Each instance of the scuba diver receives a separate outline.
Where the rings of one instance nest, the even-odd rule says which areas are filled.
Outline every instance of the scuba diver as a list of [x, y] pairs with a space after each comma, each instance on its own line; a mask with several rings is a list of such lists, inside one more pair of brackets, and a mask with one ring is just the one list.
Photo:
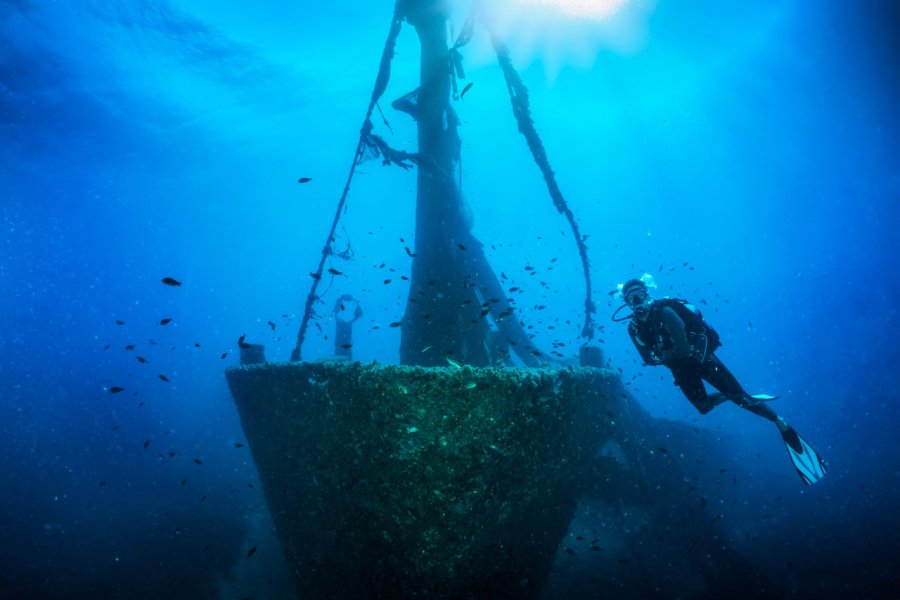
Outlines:
[[[645, 274], [639, 279], [632, 279], [620, 285], [618, 294], [626, 303], [613, 313], [613, 321], [629, 320], [628, 332], [642, 359], [650, 366], [665, 365], [673, 373], [675, 383], [701, 414], [705, 414], [726, 400], [730, 400], [742, 408], [773, 422], [779, 429], [792, 462], [806, 485], [814, 483], [823, 477], [827, 470], [826, 464], [805, 440], [781, 417], [765, 403], [778, 398], [763, 394], [751, 395], [746, 392], [734, 376], [714, 353], [721, 343], [717, 332], [703, 320], [701, 312], [684, 300], [673, 298], [652, 299], [648, 289], [656, 287], [651, 275]], [[708, 394], [703, 381], [709, 382], [720, 393]], [[632, 308], [633, 314], [617, 318], [618, 312], [627, 307]]]

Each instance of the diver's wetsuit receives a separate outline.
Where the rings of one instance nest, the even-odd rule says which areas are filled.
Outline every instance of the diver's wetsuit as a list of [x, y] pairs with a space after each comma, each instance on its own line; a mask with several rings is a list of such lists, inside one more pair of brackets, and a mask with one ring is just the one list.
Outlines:
[[[671, 370], [676, 384], [701, 414], [705, 414], [727, 398], [747, 410], [774, 422], [778, 419], [776, 413], [763, 402], [752, 398], [720, 360], [711, 352], [701, 357], [694, 346], [697, 342], [698, 334], [687, 331], [684, 322], [673, 309], [660, 303], [652, 303], [647, 319], [641, 321], [636, 317], [632, 318], [628, 330], [633, 342], [641, 356], [648, 365], [665, 365]], [[724, 395], [721, 399], [710, 398], [704, 386], [704, 379]]]

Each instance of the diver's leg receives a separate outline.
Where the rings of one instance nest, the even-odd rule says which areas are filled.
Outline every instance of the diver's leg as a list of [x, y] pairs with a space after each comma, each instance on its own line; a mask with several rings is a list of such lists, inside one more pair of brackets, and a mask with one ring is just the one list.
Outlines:
[[763, 401], [752, 398], [742, 387], [734, 376], [716, 356], [712, 355], [702, 364], [703, 378], [739, 406], [770, 421], [774, 422], [781, 429], [783, 421], [768, 404]]
[[676, 368], [670, 368], [675, 379], [675, 385], [679, 387], [687, 398], [701, 414], [706, 414], [715, 407], [715, 403], [711, 402], [706, 391], [700, 371], [696, 367], [683, 366]]

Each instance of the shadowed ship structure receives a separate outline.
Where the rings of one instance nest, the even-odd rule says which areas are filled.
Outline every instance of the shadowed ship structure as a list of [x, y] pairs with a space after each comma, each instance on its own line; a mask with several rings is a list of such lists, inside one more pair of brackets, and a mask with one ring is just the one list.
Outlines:
[[[579, 503], [601, 502], [618, 541], [630, 548], [633, 564], [603, 554], [600, 539], [595, 545], [600, 585], [612, 594], [637, 594], [675, 586], [673, 573], [648, 574], [641, 546], [675, 527], [690, 531], [692, 561], [675, 535], [667, 546], [654, 543], [658, 557], [698, 574], [690, 583], [696, 594], [731, 593], [751, 585], [758, 593], [767, 587], [753, 568], [723, 544], [704, 511], [684, 508], [685, 484], [680, 459], [646, 449], [654, 440], [677, 437], [690, 444], [681, 426], [653, 421], [626, 393], [617, 370], [608, 368], [599, 348], [591, 343], [594, 330], [587, 252], [573, 216], [560, 191], [531, 118], [527, 91], [516, 73], [504, 45], [475, 7], [455, 40], [448, 39], [449, 0], [398, 0], [376, 80], [353, 160], [313, 281], [291, 362], [268, 363], [260, 346], [242, 346], [242, 365], [226, 372], [280, 541], [303, 598], [537, 598], [543, 591]], [[460, 143], [452, 100], [459, 97], [458, 81], [465, 77], [461, 52], [480, 22], [490, 35], [510, 95], [513, 115], [545, 180], [554, 205], [571, 225], [585, 275], [584, 342], [578, 357], [564, 365], [535, 346], [490, 265], [464, 211], [458, 177]], [[417, 169], [417, 204], [408, 301], [401, 327], [400, 365], [364, 365], [349, 359], [352, 319], [338, 320], [336, 355], [326, 360], [304, 361], [301, 347], [316, 304], [321, 303], [318, 288], [327, 260], [341, 257], [332, 244], [357, 164], [372, 154], [388, 164]], [[420, 87], [392, 103], [417, 121], [418, 151], [396, 150], [373, 131], [372, 114], [387, 85], [397, 36], [405, 22], [415, 27], [421, 46]], [[640, 528], [631, 521], [636, 509], [643, 516]]]

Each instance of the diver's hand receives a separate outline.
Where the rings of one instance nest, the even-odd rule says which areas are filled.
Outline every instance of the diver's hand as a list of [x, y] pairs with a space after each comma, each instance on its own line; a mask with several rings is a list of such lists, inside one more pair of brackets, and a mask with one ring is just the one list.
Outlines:
[[672, 361], [675, 357], [673, 352], [669, 350], [662, 349], [651, 352], [652, 365], [656, 366], [657, 365], [666, 364]]

